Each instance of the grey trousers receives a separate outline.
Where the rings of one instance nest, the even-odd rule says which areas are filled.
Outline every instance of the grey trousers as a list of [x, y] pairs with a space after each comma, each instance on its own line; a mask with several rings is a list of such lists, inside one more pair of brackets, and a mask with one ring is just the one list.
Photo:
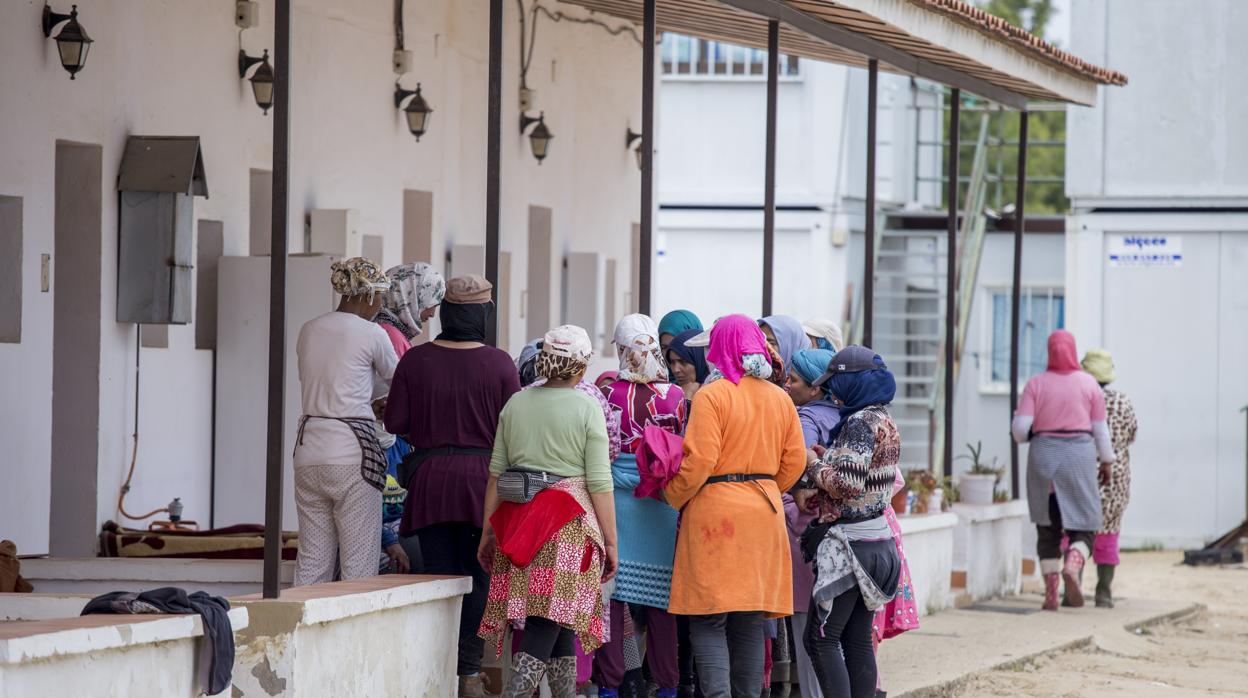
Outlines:
[[719, 614], [689, 617], [690, 639], [694, 652], [701, 690], [704, 698], [758, 698], [763, 688], [764, 653], [763, 612], [729, 612]]

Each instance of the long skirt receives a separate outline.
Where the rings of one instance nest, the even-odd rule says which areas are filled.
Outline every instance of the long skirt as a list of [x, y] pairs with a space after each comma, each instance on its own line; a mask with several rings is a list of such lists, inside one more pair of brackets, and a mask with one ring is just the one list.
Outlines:
[[1096, 531], [1102, 527], [1101, 499], [1098, 482], [1098, 463], [1094, 441], [1091, 436], [1082, 434], [1071, 437], [1037, 436], [1030, 441], [1027, 468], [1027, 494], [1031, 521], [1038, 526], [1050, 526], [1050, 519], [1048, 502], [1050, 491], [1056, 494], [1064, 526], [1067, 530], [1084, 531]]

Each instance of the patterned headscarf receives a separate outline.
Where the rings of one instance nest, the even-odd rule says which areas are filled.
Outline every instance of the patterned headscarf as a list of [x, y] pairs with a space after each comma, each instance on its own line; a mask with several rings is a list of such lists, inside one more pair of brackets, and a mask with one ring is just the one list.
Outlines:
[[442, 275], [427, 263], [422, 262], [399, 265], [386, 271], [390, 286], [384, 298], [383, 308], [376, 320], [394, 326], [410, 341], [423, 332], [422, 312], [441, 303], [446, 291], [446, 285]]
[[712, 382], [716, 377], [723, 377], [736, 384], [746, 375], [767, 379], [772, 372], [766, 339], [758, 325], [747, 317], [739, 314], [722, 317], [716, 322], [710, 333], [710, 345], [706, 360], [716, 367], [706, 383]]
[[389, 291], [390, 285], [388, 277], [374, 261], [361, 257], [356, 257], [336, 262], [331, 265], [331, 284], [334, 291], [345, 297], [368, 295], [371, 300], [375, 294]]
[[802, 323], [803, 328], [807, 335], [814, 339], [818, 348], [837, 352], [844, 347], [842, 331], [838, 325], [832, 321], [824, 319], [811, 319]]
[[621, 319], [615, 330], [614, 339], [619, 359], [619, 379], [635, 383], [649, 383], [668, 380], [668, 372], [662, 353], [658, 338], [659, 332], [653, 320], [644, 314], [630, 314]]
[[588, 367], [592, 354], [592, 345], [585, 329], [572, 325], [562, 325], [547, 332], [543, 339], [543, 346], [537, 360], [537, 373], [548, 380], [564, 380], [569, 379], [584, 371]]

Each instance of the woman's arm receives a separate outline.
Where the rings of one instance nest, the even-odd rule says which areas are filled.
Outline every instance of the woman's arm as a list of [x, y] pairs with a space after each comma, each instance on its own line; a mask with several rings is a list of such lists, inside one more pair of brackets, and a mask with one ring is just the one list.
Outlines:
[[618, 554], [614, 505], [614, 495], [611, 491], [602, 493], [591, 493], [590, 496], [603, 537], [605, 550], [602, 582], [608, 581], [615, 576], [618, 565]]
[[664, 489], [664, 499], [674, 508], [679, 509], [695, 496], [711, 474], [718, 460], [721, 448], [721, 427], [717, 408], [710, 392], [703, 390], [696, 395], [691, 411], [683, 443], [683, 457], [679, 471]]
[[1027, 415], [1019, 415], [1014, 417], [1011, 426], [1011, 431], [1013, 439], [1018, 443], [1025, 443], [1029, 442], [1031, 429], [1034, 422], [1034, 417]]
[[823, 457], [810, 465], [806, 473], [818, 488], [837, 500], [858, 498], [864, 494], [867, 475], [870, 470], [876, 444], [874, 428], [866, 420], [852, 418], [841, 430], [832, 446]]
[[487, 573], [491, 570], [494, 553], [495, 542], [490, 521], [491, 517], [496, 510], [499, 502], [497, 490], [498, 475], [491, 474], [488, 481], [485, 497], [482, 530], [477, 558], [482, 567]]

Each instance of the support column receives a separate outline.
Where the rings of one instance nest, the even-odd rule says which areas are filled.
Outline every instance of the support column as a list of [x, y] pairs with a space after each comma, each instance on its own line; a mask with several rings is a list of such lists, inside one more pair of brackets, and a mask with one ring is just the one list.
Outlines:
[[286, 347], [286, 282], [288, 243], [288, 221], [291, 18], [291, 0], [277, 0], [275, 9], [274, 74], [272, 116], [273, 121], [269, 336], [264, 558], [263, 567], [263, 598], [277, 598], [280, 593], [283, 469], [285, 449], [284, 440], [285, 361]]
[[947, 214], [947, 263], [945, 325], [943, 450], [943, 470], [945, 476], [952, 476], [953, 449], [952, 426], [955, 387], [954, 383], [956, 351], [957, 287], [957, 261], [958, 204], [960, 103], [960, 90], [955, 88], [950, 90], [950, 121], [947, 182], [948, 209]]
[[[1021, 271], [1025, 218], [1025, 187], [1028, 132], [1028, 112], [1020, 111], [1019, 138], [1016, 184], [1013, 259], [1010, 361], [1010, 415], [1011, 421], [1018, 406], [1018, 390], [1020, 360], [1021, 298]], [[1018, 444], [1011, 438], [1011, 494], [1013, 499], [1020, 498], [1020, 482], [1019, 449]]]
[[642, 81], [642, 129], [640, 149], [642, 154], [638, 270], [638, 312], [649, 315], [651, 310], [653, 239], [653, 202], [654, 108], [655, 52], [657, 27], [656, 22], [656, 0], [643, 0]]
[[762, 316], [771, 316], [773, 307], [774, 285], [776, 141], [776, 134], [779, 46], [779, 21], [771, 20], [768, 24], [768, 65], [766, 103], [764, 216], [763, 235]]
[[[487, 111], [487, 173], [486, 196], [485, 275], [493, 287], [491, 295], [497, 309], [499, 274], [500, 178], [503, 22], [503, 11], [502, 0], [490, 0], [488, 66]], [[497, 328], [498, 320], [497, 311], [486, 327], [486, 344], [498, 346]]]
[[876, 256], [876, 168], [878, 61], [873, 58], [868, 61], [868, 96], [866, 170], [866, 188], [864, 210], [864, 236], [865, 242], [864, 253], [862, 338], [863, 346], [873, 347], [874, 279]]

